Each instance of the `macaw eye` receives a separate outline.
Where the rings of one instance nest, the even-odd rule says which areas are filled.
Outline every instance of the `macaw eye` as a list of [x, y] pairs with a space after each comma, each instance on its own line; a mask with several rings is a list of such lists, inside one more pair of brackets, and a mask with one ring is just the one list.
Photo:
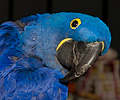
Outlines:
[[81, 24], [81, 20], [79, 18], [75, 18], [77, 19], [73, 19], [70, 23], [70, 27], [73, 29], [75, 29]]

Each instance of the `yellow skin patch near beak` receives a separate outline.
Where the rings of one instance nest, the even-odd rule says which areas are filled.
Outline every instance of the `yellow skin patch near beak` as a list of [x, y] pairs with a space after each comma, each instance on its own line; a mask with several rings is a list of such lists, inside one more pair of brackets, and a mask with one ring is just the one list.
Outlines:
[[56, 52], [62, 45], [63, 44], [67, 41], [72, 40], [74, 39], [71, 38], [67, 38], [65, 39], [64, 39], [61, 41], [56, 49]]
[[105, 42], [101, 41], [102, 45], [102, 52], [104, 49], [104, 43]]
[[[67, 41], [72, 40], [74, 39], [71, 38], [67, 38], [65, 39], [64, 39], [61, 41], [56, 49], [56, 52], [62, 45], [63, 44]], [[104, 49], [104, 43], [105, 42], [101, 41], [102, 45], [102, 52]], [[92, 42], [94, 43], [90, 43], [90, 44], [94, 44], [98, 42]]]
[[[102, 53], [104, 49], [104, 43], [105, 42], [101, 41], [102, 45]], [[91, 43], [89, 44], [94, 44], [98, 43], [97, 40], [96, 42]]]

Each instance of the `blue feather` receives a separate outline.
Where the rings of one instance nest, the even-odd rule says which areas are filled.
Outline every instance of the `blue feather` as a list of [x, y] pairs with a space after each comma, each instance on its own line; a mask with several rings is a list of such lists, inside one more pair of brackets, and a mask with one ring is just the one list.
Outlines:
[[[61, 84], [58, 79], [62, 78], [63, 77], [60, 72], [47, 68], [43, 67], [36, 70], [29, 70], [31, 69], [19, 70], [21, 69], [14, 71], [10, 72], [9, 75], [6, 76], [4, 80], [4, 88], [6, 97], [4, 98], [6, 99], [11, 98], [9, 99], [15, 100], [19, 98], [21, 98], [23, 100], [35, 98], [35, 100], [37, 100], [37, 98], [39, 98], [43, 100], [49, 100], [45, 98], [50, 98], [52, 100], [65, 100], [67, 96], [67, 87]], [[57, 73], [58, 77], [59, 76], [58, 78], [55, 77]], [[60, 99], [57, 99], [58, 98]]]
[[37, 21], [37, 19], [38, 19], [40, 15], [38, 13], [37, 15], [33, 15], [26, 17], [25, 17], [21, 19], [20, 18], [20, 22], [24, 23], [26, 25], [31, 22], [33, 21]]
[[1, 25], [0, 28], [0, 55], [8, 48], [12, 45], [17, 41], [19, 41], [19, 37], [20, 39], [19, 34], [19, 33], [17, 29], [9, 25]]
[[20, 21], [12, 22], [13, 21], [8, 21], [1, 24], [3, 26], [7, 25], [8, 27], [8, 25], [13, 27], [17, 29], [19, 32], [24, 30], [24, 28], [16, 24]]

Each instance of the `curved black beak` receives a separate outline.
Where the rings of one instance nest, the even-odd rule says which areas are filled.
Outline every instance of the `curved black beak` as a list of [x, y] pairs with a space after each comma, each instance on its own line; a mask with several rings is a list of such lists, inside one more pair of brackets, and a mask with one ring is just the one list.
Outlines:
[[64, 42], [59, 48], [57, 51], [57, 57], [60, 63], [64, 66], [69, 69], [69, 73], [63, 78], [59, 80], [63, 81], [69, 81], [81, 76], [81, 75], [85, 73], [98, 58], [101, 53], [104, 46], [103, 42], [99, 42], [89, 43], [77, 42], [73, 40], [69, 40], [69, 41]]

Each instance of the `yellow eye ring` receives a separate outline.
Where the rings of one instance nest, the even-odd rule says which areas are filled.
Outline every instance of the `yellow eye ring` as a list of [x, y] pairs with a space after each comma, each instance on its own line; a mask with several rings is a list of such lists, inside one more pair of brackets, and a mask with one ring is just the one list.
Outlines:
[[70, 27], [73, 29], [75, 29], [81, 24], [81, 20], [79, 18], [75, 18], [77, 19], [73, 19], [70, 23]]

